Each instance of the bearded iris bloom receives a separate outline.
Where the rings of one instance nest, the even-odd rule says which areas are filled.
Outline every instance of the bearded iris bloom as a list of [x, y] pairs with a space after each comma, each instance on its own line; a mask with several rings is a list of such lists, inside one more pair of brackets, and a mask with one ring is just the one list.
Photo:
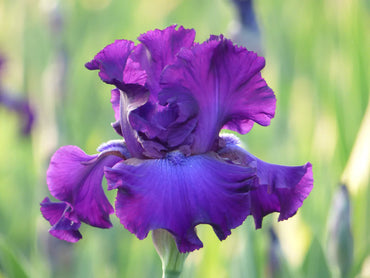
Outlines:
[[[81, 237], [79, 229], [82, 222], [100, 228], [112, 227], [109, 216], [115, 212], [123, 226], [140, 239], [146, 238], [150, 231], [164, 229], [172, 234], [180, 252], [191, 252], [203, 246], [194, 229], [198, 224], [210, 224], [220, 240], [224, 239], [250, 215], [254, 218], [256, 228], [261, 228], [263, 217], [273, 212], [279, 212], [279, 221], [293, 216], [311, 191], [313, 184], [311, 164], [293, 167], [268, 164], [244, 150], [236, 137], [220, 135], [220, 130], [224, 128], [244, 134], [250, 131], [254, 123], [267, 126], [274, 116], [276, 99], [273, 92], [267, 85], [260, 72], [265, 64], [264, 58], [242, 47], [237, 46], [222, 36], [212, 36], [204, 43], [194, 43], [195, 31], [181, 27], [171, 26], [163, 30], [150, 31], [138, 37], [139, 44], [126, 40], [118, 40], [104, 48], [85, 66], [91, 70], [98, 70], [101, 80], [114, 86], [111, 92], [111, 101], [116, 121], [112, 125], [118, 134], [125, 139], [107, 142], [98, 148], [98, 154], [88, 155], [76, 146], [63, 146], [53, 155], [47, 173], [47, 182], [51, 195], [62, 202], [55, 203], [45, 198], [41, 204], [41, 212], [51, 225], [50, 233], [57, 238], [76, 243]], [[107, 179], [108, 190], [118, 190], [114, 210], [103, 192], [102, 181], [103, 177]]]

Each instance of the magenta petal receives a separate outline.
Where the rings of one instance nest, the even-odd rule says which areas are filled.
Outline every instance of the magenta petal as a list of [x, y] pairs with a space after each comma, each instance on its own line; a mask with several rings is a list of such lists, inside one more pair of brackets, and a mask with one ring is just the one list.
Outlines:
[[297, 210], [302, 206], [303, 202], [309, 195], [313, 187], [313, 180], [312, 165], [308, 163], [302, 166], [286, 166], [271, 164], [265, 162], [255, 157], [240, 147], [231, 143], [218, 152], [222, 157], [240, 165], [247, 165], [253, 161], [256, 161], [257, 165], [258, 187], [249, 193], [250, 213], [254, 218], [256, 228], [261, 228], [263, 217], [273, 212], [280, 212], [279, 221], [287, 219], [296, 214]]
[[118, 193], [116, 203], [116, 213], [123, 225], [140, 239], [146, 238], [150, 230], [165, 229], [172, 233], [176, 239], [177, 245], [181, 252], [189, 252], [202, 247], [202, 243], [199, 239], [194, 229], [197, 224], [208, 224], [212, 226], [219, 239], [223, 240], [230, 234], [232, 229], [242, 224], [249, 212], [248, 191], [255, 186], [256, 179], [255, 174], [255, 168], [238, 166], [225, 162], [213, 153], [185, 157], [181, 152], [171, 152], [163, 159], [140, 160], [136, 159], [130, 159], [122, 163], [118, 163], [112, 168], [106, 168], [105, 173], [110, 189], [118, 188]]
[[60, 203], [56, 203], [52, 202], [46, 197], [41, 203], [41, 212], [45, 219], [49, 221], [52, 227], [49, 231], [53, 236], [66, 241], [71, 242], [76, 242], [83, 237], [78, 230], [81, 224], [81, 223], [77, 221], [70, 215], [71, 208], [66, 202]]
[[275, 97], [273, 92], [267, 85], [260, 73], [265, 64], [264, 57], [258, 57], [256, 53], [234, 46], [232, 42], [221, 37], [213, 37], [208, 41], [188, 49], [183, 49], [179, 52], [177, 61], [165, 69], [162, 75], [161, 84], [166, 91], [173, 90], [174, 96], [179, 86], [187, 88], [198, 102], [200, 112], [193, 150], [194, 153], [204, 153], [211, 149], [222, 127], [227, 127], [243, 134], [250, 130], [254, 122], [263, 125], [269, 125], [275, 111]]
[[105, 195], [101, 184], [104, 172], [104, 166], [112, 166], [123, 159], [115, 155], [101, 156], [96, 155], [90, 156], [85, 154], [82, 150], [75, 146], [64, 146], [58, 150], [52, 157], [47, 173], [47, 184], [52, 195], [56, 198], [69, 204], [73, 210], [78, 219], [92, 226], [103, 228], [108, 228], [112, 226], [108, 216], [114, 212], [114, 210]]
[[113, 84], [119, 87], [124, 83], [123, 74], [126, 64], [128, 58], [131, 53], [135, 47], [134, 43], [132, 41], [124, 40], [118, 40], [113, 43], [107, 46], [96, 55], [93, 60], [89, 62], [85, 65], [87, 69], [94, 70], [99, 70], [99, 75], [101, 79], [105, 82], [109, 84]]

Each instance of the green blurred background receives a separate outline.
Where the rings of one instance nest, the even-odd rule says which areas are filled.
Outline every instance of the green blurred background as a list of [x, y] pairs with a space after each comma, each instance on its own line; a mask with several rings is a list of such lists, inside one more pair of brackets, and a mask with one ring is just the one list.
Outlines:
[[[83, 224], [81, 229], [84, 239], [74, 245], [52, 238], [48, 233], [49, 226], [39, 213], [39, 203], [48, 193], [45, 176], [50, 156], [60, 146], [70, 144], [79, 146], [91, 155], [102, 142], [118, 138], [109, 123], [114, 121], [110, 103], [110, 87], [99, 80], [96, 73], [85, 69], [84, 64], [106, 45], [120, 38], [135, 40], [138, 35], [154, 28], [163, 28], [174, 23], [197, 30], [196, 41], [203, 41], [211, 34], [231, 34], [237, 14], [235, 8], [229, 0], [60, 0], [0, 0], [0, 51], [7, 59], [0, 85], [19, 95], [29, 97], [36, 113], [36, 122], [31, 136], [25, 137], [20, 134], [18, 116], [0, 105], [0, 277], [161, 277], [161, 264], [150, 238], [141, 241], [124, 229], [116, 217], [112, 216], [114, 228], [103, 231]], [[357, 0], [286, 1], [258, 0], [255, 4], [267, 64], [262, 74], [278, 98], [276, 116], [270, 127], [255, 126], [250, 133], [241, 137], [252, 154], [271, 163], [290, 165], [302, 165], [308, 161], [312, 162], [315, 181], [313, 191], [295, 216], [287, 221], [277, 223], [277, 215], [266, 216], [262, 230], [255, 231], [252, 219], [248, 218], [242, 226], [234, 230], [227, 240], [220, 243], [209, 226], [201, 226], [198, 230], [205, 247], [191, 254], [187, 259], [182, 277], [337, 277], [339, 273], [335, 263], [329, 259], [328, 243], [333, 237], [328, 231], [332, 197], [341, 183], [348, 185], [351, 203], [351, 227], [353, 238], [353, 262], [345, 258], [351, 249], [339, 249], [340, 254], [351, 267], [348, 277], [370, 277], [370, 207], [369, 172], [370, 118], [369, 103], [370, 81], [370, 2]], [[276, 232], [278, 240], [271, 241], [270, 227]], [[110, 199], [114, 201], [114, 192], [106, 192]], [[351, 234], [345, 234], [341, 242], [349, 240]]]

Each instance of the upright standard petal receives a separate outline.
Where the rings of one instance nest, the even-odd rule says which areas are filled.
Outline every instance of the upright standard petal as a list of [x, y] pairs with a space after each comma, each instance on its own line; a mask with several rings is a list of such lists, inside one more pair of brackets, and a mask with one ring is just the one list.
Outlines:
[[193, 147], [193, 153], [204, 153], [212, 149], [221, 128], [225, 127], [241, 133], [247, 133], [252, 127], [254, 122], [263, 125], [269, 125], [271, 119], [274, 115], [276, 99], [273, 92], [267, 85], [260, 73], [265, 64], [264, 58], [243, 48], [234, 46], [232, 42], [222, 37], [212, 36], [210, 40], [201, 44], [197, 45], [190, 49], [183, 49], [179, 52], [177, 61], [173, 65], [166, 68], [162, 74], [161, 85], [167, 95], [172, 89], [174, 96], [179, 86], [186, 88], [198, 102], [199, 108], [198, 125], [194, 135], [195, 141]]
[[130, 159], [122, 163], [118, 163], [112, 168], [106, 167], [105, 173], [108, 183], [109, 189], [118, 189], [116, 204], [116, 213], [123, 225], [140, 239], [145, 238], [150, 230], [165, 229], [173, 234], [180, 252], [189, 252], [202, 247], [202, 243], [197, 236], [194, 227], [199, 224], [210, 224], [221, 241], [231, 234], [230, 230], [242, 224], [248, 213], [248, 192], [256, 186], [255, 167], [243, 167], [225, 162], [214, 153], [186, 157], [181, 152], [177, 151], [168, 154], [166, 158], [146, 160]]
[[229, 143], [217, 152], [222, 157], [238, 165], [248, 165], [255, 160], [257, 169], [258, 183], [258, 187], [254, 190], [249, 192], [249, 201], [250, 210], [249, 214], [253, 215], [256, 228], [261, 228], [263, 217], [273, 212], [280, 212], [278, 220], [280, 221], [285, 220], [296, 214], [297, 210], [302, 206], [303, 202], [309, 195], [313, 187], [313, 181], [312, 166], [309, 162], [302, 166], [285, 166], [266, 163], [252, 155], [237, 145]]
[[112, 84], [123, 90], [124, 80], [123, 73], [129, 56], [135, 47], [134, 43], [132, 41], [124, 40], [118, 40], [113, 43], [107, 46], [96, 55], [93, 60], [92, 60], [84, 65], [90, 70], [99, 70], [99, 75], [102, 80], [103, 81], [109, 84]]
[[150, 31], [141, 35], [138, 39], [141, 43], [135, 46], [132, 41], [124, 40], [118, 40], [107, 46], [96, 55], [92, 61], [88, 62], [85, 66], [91, 70], [99, 70], [99, 75], [104, 82], [114, 85], [121, 90], [126, 91], [126, 84], [134, 84], [144, 86], [151, 92], [151, 100], [155, 102], [159, 89], [160, 91], [159, 82], [160, 74], [165, 67], [175, 61], [177, 53], [184, 47], [192, 47], [195, 36], [195, 31], [191, 29], [186, 29], [181, 26], [177, 30], [175, 24], [163, 30], [158, 30]]
[[142, 68], [146, 72], [148, 77], [147, 82], [147, 86], [151, 93], [151, 99], [156, 99], [160, 88], [159, 86], [160, 76], [164, 68], [175, 61], [177, 53], [183, 48], [189, 48], [193, 46], [195, 35], [195, 31], [192, 29], [186, 29], [181, 26], [176, 30], [176, 25], [172, 25], [163, 30], [156, 29], [156, 30], [146, 32], [138, 37], [138, 39], [144, 47], [137, 51], [131, 57], [140, 64]]
[[112, 226], [108, 216], [114, 212], [114, 210], [105, 195], [101, 184], [105, 166], [112, 166], [124, 158], [114, 155], [96, 155], [90, 156], [85, 154], [82, 150], [75, 146], [64, 146], [58, 150], [52, 157], [47, 173], [47, 183], [51, 194], [56, 198], [68, 204], [78, 220], [86, 223], [92, 226], [103, 228], [108, 228]]

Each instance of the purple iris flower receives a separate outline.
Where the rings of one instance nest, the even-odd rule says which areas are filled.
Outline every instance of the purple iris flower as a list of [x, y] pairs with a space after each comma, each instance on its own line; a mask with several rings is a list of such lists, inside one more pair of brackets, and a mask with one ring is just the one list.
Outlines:
[[[31, 133], [34, 122], [35, 115], [33, 109], [29, 103], [28, 99], [22, 97], [16, 96], [8, 91], [5, 90], [0, 81], [0, 106], [4, 106], [8, 109], [17, 113], [21, 119], [22, 123], [22, 127], [21, 132], [22, 130], [23, 135], [28, 135]], [[0, 54], [0, 80], [3, 71], [6, 60], [4, 56]]]
[[261, 227], [263, 217], [273, 212], [280, 212], [279, 221], [287, 219], [295, 214], [312, 189], [313, 183], [311, 164], [293, 167], [269, 164], [260, 160], [243, 149], [235, 136], [219, 135], [221, 129], [225, 128], [244, 134], [250, 131], [255, 122], [266, 127], [274, 116], [276, 99], [273, 92], [267, 85], [260, 73], [265, 64], [264, 58], [242, 47], [237, 46], [222, 36], [212, 36], [204, 43], [194, 43], [195, 30], [172, 26], [162, 30], [150, 31], [139, 36], [139, 44], [126, 40], [118, 40], [104, 48], [85, 66], [91, 70], [99, 70], [99, 76], [104, 82], [115, 86], [111, 93], [111, 99], [116, 121], [111, 125], [124, 139], [107, 142], [98, 148], [98, 154], [89, 156], [76, 146], [64, 146], [53, 155], [47, 173], [47, 184], [52, 195], [63, 203], [55, 203], [46, 198], [41, 204], [42, 215], [52, 224], [50, 234], [73, 243], [82, 237], [78, 230], [82, 222], [101, 228], [112, 227], [109, 216], [114, 210], [105, 195], [101, 184], [104, 175], [108, 184], [108, 190], [117, 189], [115, 212], [123, 226], [142, 240], [152, 230], [165, 229], [173, 235], [180, 252], [190, 252], [203, 246], [195, 231], [197, 224], [210, 224], [220, 240], [224, 239], [250, 215], [254, 217], [256, 229]]
[[2, 88], [0, 86], [0, 105], [4, 105], [7, 109], [17, 112], [22, 122], [22, 126], [21, 130], [23, 135], [28, 135], [31, 133], [34, 122], [34, 113], [27, 99], [16, 96], [13, 95], [8, 92], [4, 92]]

